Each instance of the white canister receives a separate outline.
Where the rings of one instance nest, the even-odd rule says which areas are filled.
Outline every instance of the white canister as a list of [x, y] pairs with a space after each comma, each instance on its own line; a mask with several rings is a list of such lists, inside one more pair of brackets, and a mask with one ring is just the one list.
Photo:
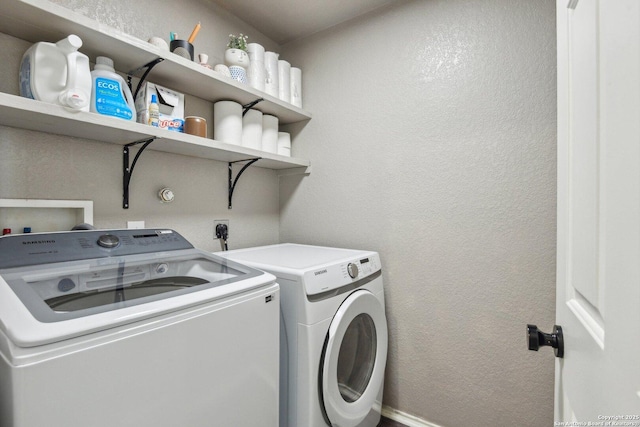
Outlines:
[[291, 157], [291, 143], [290, 134], [287, 132], [279, 132], [278, 135], [277, 150], [277, 154], [284, 156]]
[[291, 67], [290, 72], [290, 77], [291, 99], [291, 104], [297, 107], [302, 108], [302, 86], [301, 69], [296, 67]]
[[264, 114], [262, 118], [262, 142], [261, 149], [264, 151], [276, 154], [277, 153], [278, 135], [278, 127], [279, 121], [277, 117], [272, 115]]
[[247, 46], [247, 50], [249, 57], [250, 61], [257, 61], [264, 62], [265, 58], [265, 48], [261, 45], [257, 43], [248, 43]]
[[258, 150], [261, 150], [262, 146], [263, 122], [263, 115], [259, 110], [249, 109], [242, 118], [242, 146]]
[[214, 104], [214, 139], [219, 141], [237, 145], [241, 145], [242, 141], [242, 105], [233, 101], [219, 101]]
[[291, 67], [290, 63], [284, 60], [278, 60], [278, 71], [279, 99], [290, 104], [291, 100], [290, 75]]
[[273, 52], [265, 52], [265, 92], [277, 98], [279, 95], [279, 87], [278, 64], [278, 54]]
[[249, 84], [252, 87], [263, 92], [265, 91], [265, 83], [266, 77], [265, 68], [263, 62], [257, 62], [251, 61], [250, 65], [247, 72], [247, 76]]
[[264, 60], [265, 56], [265, 51], [264, 47], [256, 43], [249, 43], [247, 47], [250, 63], [247, 71], [248, 79], [250, 86], [261, 91], [265, 91], [265, 77], [266, 73]]

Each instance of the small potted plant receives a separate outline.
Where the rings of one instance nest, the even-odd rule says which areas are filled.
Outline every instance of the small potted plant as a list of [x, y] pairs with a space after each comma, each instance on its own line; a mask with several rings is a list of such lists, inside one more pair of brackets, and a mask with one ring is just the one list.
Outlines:
[[229, 35], [229, 41], [227, 45], [227, 49], [225, 52], [225, 63], [229, 68], [232, 78], [243, 83], [247, 83], [246, 74], [246, 70], [249, 66], [249, 57], [247, 53], [247, 42], [248, 36], [244, 35], [241, 32], [239, 36], [232, 34]]
[[236, 36], [232, 34], [229, 35], [229, 41], [227, 45], [227, 48], [232, 49], [239, 49], [246, 52], [247, 50], [247, 42], [248, 36], [244, 35], [241, 32], [240, 35]]

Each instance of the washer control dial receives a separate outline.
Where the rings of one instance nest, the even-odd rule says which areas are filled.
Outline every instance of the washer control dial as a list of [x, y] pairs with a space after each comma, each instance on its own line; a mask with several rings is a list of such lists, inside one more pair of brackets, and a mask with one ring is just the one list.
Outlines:
[[358, 276], [359, 272], [359, 270], [357, 264], [353, 263], [349, 263], [347, 266], [347, 271], [349, 275], [351, 278], [355, 278]]
[[104, 248], [111, 249], [116, 247], [120, 244], [120, 240], [117, 236], [113, 235], [106, 234], [100, 236], [97, 241], [98, 245]]

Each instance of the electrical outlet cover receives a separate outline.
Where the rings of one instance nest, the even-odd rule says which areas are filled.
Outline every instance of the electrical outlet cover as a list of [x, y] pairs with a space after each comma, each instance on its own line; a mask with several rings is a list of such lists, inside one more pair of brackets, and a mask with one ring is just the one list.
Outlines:
[[218, 239], [219, 238], [216, 233], [217, 226], [220, 224], [225, 224], [227, 227], [227, 232], [229, 235], [230, 229], [229, 224], [229, 220], [227, 219], [224, 219], [220, 220], [214, 220], [213, 231], [213, 237], [214, 239]]

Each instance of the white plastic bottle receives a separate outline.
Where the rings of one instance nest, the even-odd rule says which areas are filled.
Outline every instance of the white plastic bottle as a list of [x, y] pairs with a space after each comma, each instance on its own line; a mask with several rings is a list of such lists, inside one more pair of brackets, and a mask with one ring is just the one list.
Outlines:
[[96, 65], [91, 73], [93, 85], [91, 97], [90, 110], [100, 114], [119, 118], [132, 121], [136, 121], [136, 112], [131, 92], [124, 79], [119, 75], [115, 71], [112, 60], [108, 57], [98, 56], [96, 59]]
[[36, 43], [26, 51], [22, 58], [20, 72], [20, 92], [21, 96], [45, 102], [61, 105], [72, 110], [83, 111], [90, 111], [90, 98], [92, 90], [92, 82], [88, 57], [78, 51], [82, 44], [82, 40], [77, 36], [72, 34], [56, 43], [42, 42]]
[[157, 101], [157, 97], [154, 93], [151, 96], [151, 101], [148, 109], [148, 113], [149, 117], [148, 122], [149, 125], [155, 127], [159, 127], [159, 106]]

